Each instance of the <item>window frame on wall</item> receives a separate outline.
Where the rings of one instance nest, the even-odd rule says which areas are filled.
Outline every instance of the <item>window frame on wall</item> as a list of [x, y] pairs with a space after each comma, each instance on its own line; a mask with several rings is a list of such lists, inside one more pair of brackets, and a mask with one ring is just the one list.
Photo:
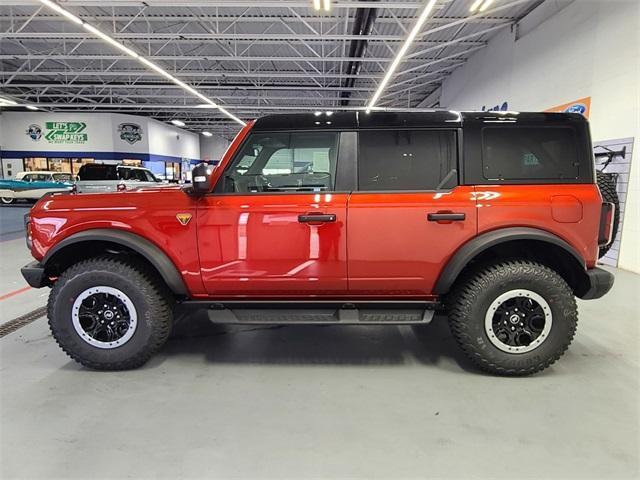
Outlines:
[[[358, 142], [356, 166], [356, 175], [354, 189], [354, 193], [411, 193], [430, 192], [449, 191], [455, 188], [461, 184], [460, 177], [461, 147], [462, 134], [460, 128], [434, 127], [410, 127], [374, 128], [358, 129]], [[376, 133], [377, 135], [391, 132], [399, 133], [408, 132], [420, 132], [429, 133], [442, 132], [451, 134], [450, 142], [451, 150], [451, 156], [449, 160], [449, 169], [444, 175], [440, 177], [440, 182], [431, 188], [393, 188], [368, 189], [361, 187], [361, 174], [363, 162], [363, 134]]]
[[[48, 171], [59, 173], [67, 173], [72, 174], [72, 158], [55, 157], [47, 158], [47, 163]], [[52, 166], [54, 165], [67, 166], [69, 170], [59, 170]]]

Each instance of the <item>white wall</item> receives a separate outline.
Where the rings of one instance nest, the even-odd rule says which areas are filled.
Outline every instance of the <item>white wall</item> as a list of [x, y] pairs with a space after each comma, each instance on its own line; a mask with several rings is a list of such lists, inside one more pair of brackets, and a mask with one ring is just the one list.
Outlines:
[[[60, 152], [64, 151], [81, 153], [91, 152], [147, 153], [181, 158], [200, 159], [199, 135], [157, 121], [150, 118], [120, 114], [100, 113], [22, 112], [2, 112], [0, 116], [0, 144], [5, 151], [25, 151], [29, 152], [48, 151]], [[47, 131], [46, 126], [47, 122], [84, 122], [86, 126], [82, 133], [86, 135], [86, 141], [70, 141], [62, 143], [51, 142], [45, 138]], [[133, 123], [141, 127], [142, 139], [131, 144], [120, 137], [119, 126], [124, 123]], [[42, 138], [34, 140], [27, 135], [27, 130], [31, 124], [39, 125], [43, 133]]]
[[484, 106], [489, 108], [507, 101], [510, 110], [539, 111], [584, 97], [591, 97], [591, 128], [593, 141], [619, 138], [634, 137], [634, 158], [630, 179], [619, 263], [620, 267], [640, 273], [640, 133], [640, 2], [636, 0], [597, 1], [576, 0], [540, 25], [522, 30], [528, 32], [516, 41], [513, 31], [505, 31], [494, 37], [487, 48], [480, 51], [443, 83], [440, 107], [456, 110], [479, 110]]
[[229, 145], [230, 141], [222, 137], [215, 135], [208, 137], [201, 135], [200, 138], [200, 152], [202, 160], [212, 160], [219, 161], [222, 157]]
[[152, 119], [149, 119], [147, 126], [149, 133], [149, 153], [160, 155], [166, 155], [184, 158], [195, 159], [200, 159], [200, 147], [198, 135]]

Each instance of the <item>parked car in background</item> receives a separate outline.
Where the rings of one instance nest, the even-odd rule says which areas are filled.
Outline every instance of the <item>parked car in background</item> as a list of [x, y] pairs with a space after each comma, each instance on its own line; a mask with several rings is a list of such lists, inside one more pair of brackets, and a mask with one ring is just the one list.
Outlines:
[[145, 168], [125, 165], [101, 164], [84, 164], [79, 171], [79, 179], [76, 183], [77, 193], [100, 193], [127, 190], [142, 187], [156, 187], [163, 183], [163, 180], [156, 177], [150, 170]]
[[66, 192], [70, 191], [73, 185], [74, 179], [73, 175], [67, 173], [47, 171], [31, 171], [27, 172], [19, 172], [16, 176], [15, 180], [0, 180], [0, 201], [4, 204], [11, 204], [20, 199], [31, 201], [37, 200], [47, 193], [60, 192]]

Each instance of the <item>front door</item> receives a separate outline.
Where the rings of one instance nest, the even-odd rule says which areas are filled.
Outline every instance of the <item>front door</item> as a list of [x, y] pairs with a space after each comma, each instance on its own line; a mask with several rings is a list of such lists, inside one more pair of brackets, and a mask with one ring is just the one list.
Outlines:
[[351, 195], [348, 208], [349, 291], [352, 295], [367, 296], [422, 297], [432, 294], [434, 285], [444, 265], [460, 246], [476, 234], [477, 218], [473, 187], [457, 186], [457, 132], [453, 130], [362, 130], [359, 135], [358, 166], [358, 191]]
[[254, 297], [328, 296], [344, 294], [347, 288], [346, 253], [346, 210], [348, 193], [335, 193], [338, 132], [312, 132], [278, 133], [250, 133], [238, 153], [227, 165], [213, 193], [204, 197], [198, 207], [198, 238], [203, 282], [208, 293], [220, 297], [250, 296]]

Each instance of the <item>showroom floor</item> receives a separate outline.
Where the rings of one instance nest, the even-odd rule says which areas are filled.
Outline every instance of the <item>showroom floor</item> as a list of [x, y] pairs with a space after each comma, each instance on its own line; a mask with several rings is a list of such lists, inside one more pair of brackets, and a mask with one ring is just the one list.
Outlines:
[[[130, 372], [100, 373], [80, 368], [55, 345], [43, 317], [0, 339], [1, 449], [1, 478], [179, 478], [311, 478], [638, 478], [640, 386], [638, 312], [634, 305], [640, 290], [640, 276], [618, 270], [615, 289], [602, 301], [580, 302], [581, 322], [572, 348], [558, 363], [541, 374], [528, 378], [499, 378], [480, 374], [460, 355], [442, 318], [425, 327], [215, 327], [201, 317], [182, 319], [168, 345], [144, 368]], [[25, 288], [17, 269], [30, 260], [20, 232], [20, 218], [26, 207], [2, 207], [1, 246], [0, 322], [5, 322], [44, 305], [47, 292]]]

